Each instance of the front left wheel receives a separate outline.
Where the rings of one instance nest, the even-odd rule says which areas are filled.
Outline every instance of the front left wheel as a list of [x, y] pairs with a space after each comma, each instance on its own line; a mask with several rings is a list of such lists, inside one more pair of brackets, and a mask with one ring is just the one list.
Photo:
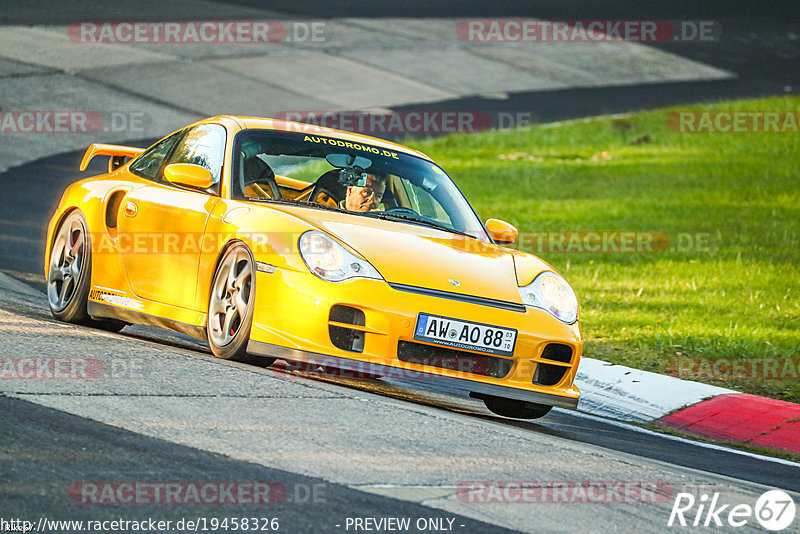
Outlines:
[[207, 333], [210, 346], [214, 355], [223, 359], [249, 363], [257, 363], [263, 366], [269, 366], [274, 360], [251, 355], [247, 350], [254, 313], [255, 295], [255, 262], [249, 249], [242, 243], [236, 243], [227, 249], [217, 267], [213, 280], [209, 302], [207, 325]]

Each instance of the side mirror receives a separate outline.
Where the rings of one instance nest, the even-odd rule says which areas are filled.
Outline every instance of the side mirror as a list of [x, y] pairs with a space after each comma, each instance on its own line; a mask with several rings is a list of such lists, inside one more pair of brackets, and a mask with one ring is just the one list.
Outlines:
[[503, 245], [513, 244], [517, 240], [519, 233], [517, 229], [512, 225], [504, 221], [497, 219], [488, 219], [485, 224], [485, 228], [492, 239], [494, 240], [496, 244]]
[[211, 187], [214, 183], [213, 178], [209, 170], [197, 164], [181, 163], [174, 163], [166, 166], [164, 170], [164, 175], [166, 180], [173, 184], [205, 189]]

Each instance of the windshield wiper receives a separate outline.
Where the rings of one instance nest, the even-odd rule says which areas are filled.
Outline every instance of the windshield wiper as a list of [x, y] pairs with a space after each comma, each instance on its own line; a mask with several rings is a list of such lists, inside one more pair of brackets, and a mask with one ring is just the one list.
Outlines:
[[453, 229], [423, 217], [423, 216], [416, 217], [397, 214], [392, 214], [378, 211], [366, 212], [356, 212], [311, 201], [302, 201], [286, 199], [276, 199], [257, 197], [244, 197], [248, 201], [297, 205], [327, 210], [359, 216], [364, 216], [377, 218], [385, 220], [409, 222], [468, 237], [475, 238], [472, 234]]
[[276, 203], [292, 205], [298, 205], [308, 207], [323, 209], [344, 213], [353, 213], [344, 209], [337, 207], [311, 201], [284, 199], [277, 199], [257, 197], [245, 197], [246, 200], [251, 201], [259, 202]]
[[406, 221], [456, 234], [474, 238], [473, 235], [447, 227], [441, 224], [425, 218], [421, 218], [410, 216], [373, 211], [371, 212], [360, 213], [360, 215], [378, 218], [383, 220]]

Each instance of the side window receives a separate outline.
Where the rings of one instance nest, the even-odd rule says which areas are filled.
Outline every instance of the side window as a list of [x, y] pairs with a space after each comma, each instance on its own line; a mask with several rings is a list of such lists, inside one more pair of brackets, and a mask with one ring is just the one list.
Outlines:
[[169, 159], [168, 163], [189, 163], [199, 165], [208, 169], [214, 179], [214, 183], [218, 186], [222, 172], [226, 135], [224, 127], [214, 124], [199, 125], [187, 132], [177, 145]]
[[155, 181], [160, 181], [159, 173], [165, 158], [175, 144], [183, 134], [183, 131], [179, 131], [164, 139], [145, 152], [132, 162], [129, 168], [130, 171], [144, 178]]

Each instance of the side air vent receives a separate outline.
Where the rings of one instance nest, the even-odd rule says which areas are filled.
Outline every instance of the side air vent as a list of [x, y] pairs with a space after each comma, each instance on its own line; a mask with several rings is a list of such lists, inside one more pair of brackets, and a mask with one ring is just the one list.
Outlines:
[[[335, 305], [330, 309], [329, 320], [329, 333], [332, 344], [340, 349], [353, 352], [363, 352], [365, 333], [363, 329], [365, 325], [365, 316], [363, 311], [352, 307], [341, 305]], [[342, 326], [344, 324], [363, 327], [359, 329]]]
[[105, 220], [106, 226], [110, 229], [116, 229], [117, 225], [119, 209], [122, 201], [127, 191], [115, 191], [110, 197], [106, 205]]

